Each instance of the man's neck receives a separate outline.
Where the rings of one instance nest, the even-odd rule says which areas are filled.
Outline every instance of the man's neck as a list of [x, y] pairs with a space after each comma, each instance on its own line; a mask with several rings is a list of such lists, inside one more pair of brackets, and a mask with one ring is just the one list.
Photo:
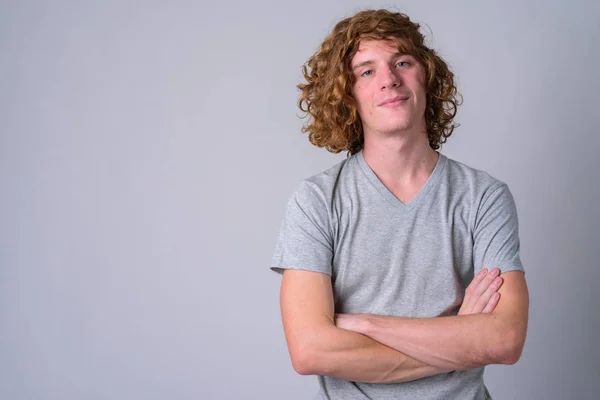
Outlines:
[[425, 134], [411, 136], [393, 136], [383, 139], [365, 135], [365, 141], [363, 151], [363, 157], [369, 166], [383, 183], [390, 188], [395, 188], [421, 186], [431, 176], [440, 155], [429, 146], [429, 142]]

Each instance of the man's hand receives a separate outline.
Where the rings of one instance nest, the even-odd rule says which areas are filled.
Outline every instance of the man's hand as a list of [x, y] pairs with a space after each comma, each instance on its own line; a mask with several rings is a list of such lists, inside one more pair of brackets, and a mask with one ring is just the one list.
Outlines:
[[464, 300], [457, 315], [464, 315], [482, 313], [489, 313], [494, 310], [500, 298], [498, 291], [504, 280], [499, 275], [500, 272], [498, 268], [493, 268], [490, 272], [485, 267], [477, 274], [466, 289]]

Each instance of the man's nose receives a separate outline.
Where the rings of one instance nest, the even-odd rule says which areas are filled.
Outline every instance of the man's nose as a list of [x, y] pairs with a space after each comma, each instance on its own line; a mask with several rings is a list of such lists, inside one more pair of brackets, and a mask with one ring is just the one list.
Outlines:
[[380, 83], [381, 89], [389, 88], [394, 87], [400, 86], [402, 83], [401, 79], [397, 75], [393, 69], [388, 66], [380, 69], [379, 73], [380, 77]]

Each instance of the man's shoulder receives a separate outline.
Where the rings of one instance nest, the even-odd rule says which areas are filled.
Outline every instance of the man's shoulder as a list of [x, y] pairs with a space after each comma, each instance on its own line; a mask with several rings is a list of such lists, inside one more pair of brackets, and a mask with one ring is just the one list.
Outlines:
[[329, 198], [334, 193], [341, 182], [348, 178], [351, 173], [353, 157], [348, 157], [322, 171], [304, 178], [297, 186], [296, 192], [306, 193], [308, 192], [315, 193], [324, 198]]
[[447, 176], [453, 186], [460, 187], [466, 189], [470, 188], [476, 191], [483, 191], [494, 190], [506, 184], [506, 183], [492, 175], [488, 172], [482, 169], [477, 168], [460, 161], [447, 157]]

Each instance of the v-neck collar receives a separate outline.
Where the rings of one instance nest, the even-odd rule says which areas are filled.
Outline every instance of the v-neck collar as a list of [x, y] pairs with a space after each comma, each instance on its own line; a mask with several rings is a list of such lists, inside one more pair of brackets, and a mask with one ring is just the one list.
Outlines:
[[405, 204], [400, 201], [380, 180], [364, 159], [363, 150], [361, 150], [356, 154], [356, 158], [361, 168], [368, 179], [384, 198], [393, 206], [400, 211], [404, 212], [408, 212], [415, 208], [427, 195], [434, 186], [441, 174], [446, 164], [447, 159], [443, 154], [438, 152], [439, 156], [436, 164], [429, 178], [419, 192], [409, 203]]

